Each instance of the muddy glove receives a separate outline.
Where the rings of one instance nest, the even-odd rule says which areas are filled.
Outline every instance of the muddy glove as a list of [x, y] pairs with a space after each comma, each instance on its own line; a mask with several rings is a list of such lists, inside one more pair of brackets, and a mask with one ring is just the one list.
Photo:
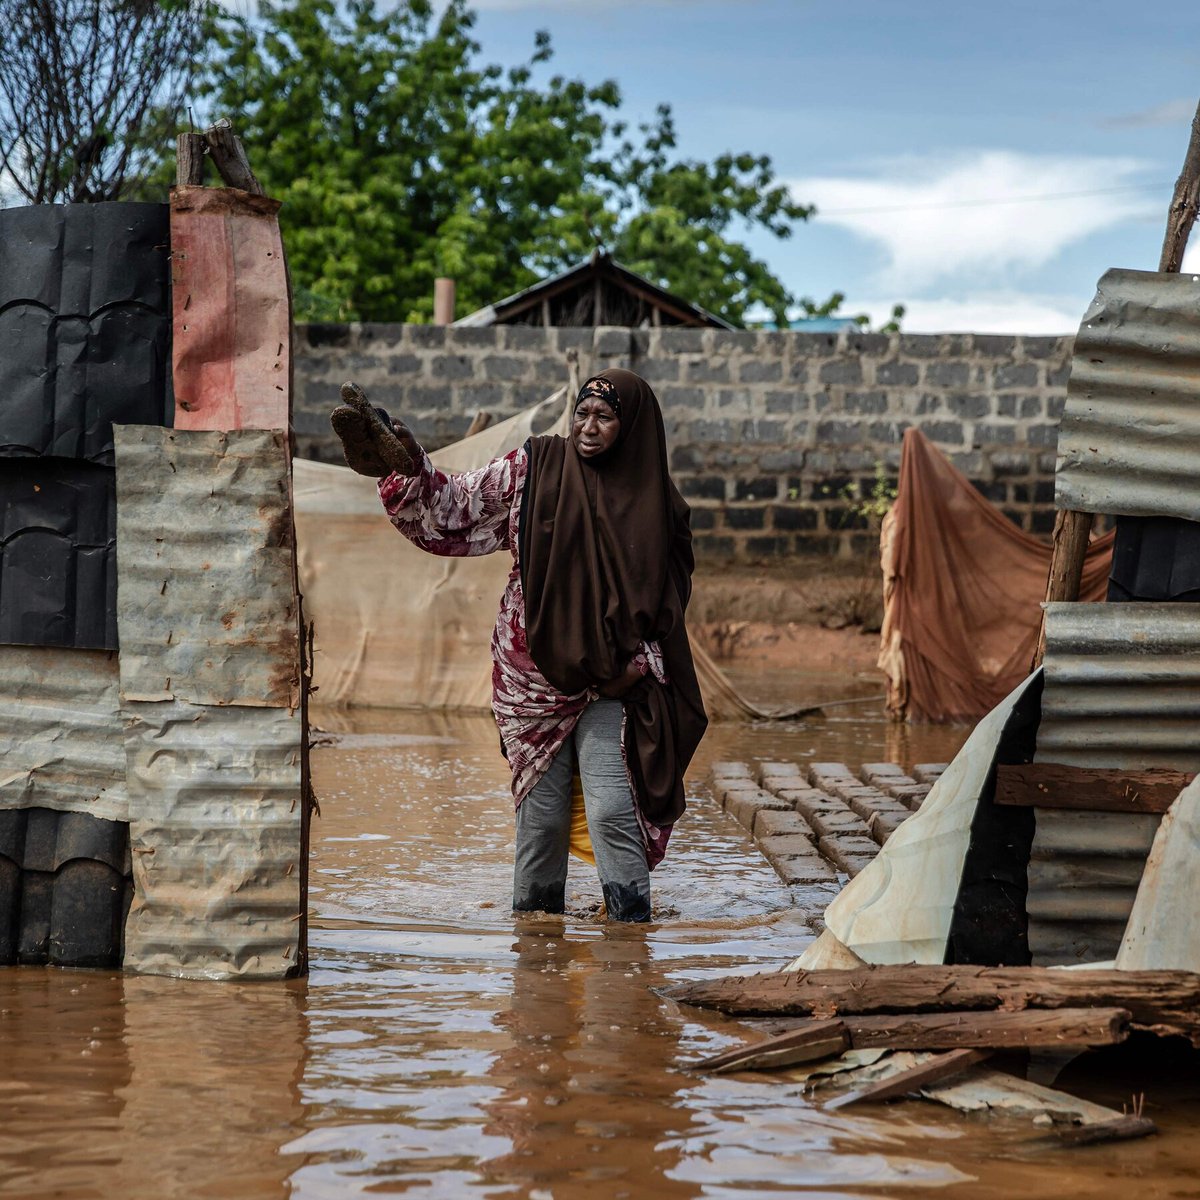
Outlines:
[[403, 422], [393, 422], [385, 410], [371, 405], [362, 389], [354, 383], [348, 382], [341, 387], [341, 397], [344, 402], [331, 413], [331, 425], [341, 441], [346, 462], [357, 473], [378, 478], [393, 472], [409, 477], [420, 473], [422, 455], [421, 448]]

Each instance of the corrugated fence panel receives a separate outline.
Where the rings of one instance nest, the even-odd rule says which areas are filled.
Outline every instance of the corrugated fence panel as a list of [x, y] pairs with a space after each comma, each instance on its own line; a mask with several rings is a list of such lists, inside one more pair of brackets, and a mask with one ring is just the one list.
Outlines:
[[126, 927], [126, 967], [144, 972], [202, 978], [279, 978], [296, 968], [299, 945], [301, 891], [301, 721], [299, 712], [276, 708], [132, 702], [126, 708], [131, 719], [127, 743], [135, 897]]
[[209, 432], [126, 426], [116, 429], [118, 465], [117, 501], [121, 694], [125, 700], [161, 701], [178, 699], [200, 704], [298, 707], [300, 702], [299, 656], [286, 434], [278, 431], [249, 430]]
[[[1072, 765], [1137, 769], [1154, 766], [1200, 771], [1200, 611], [1192, 604], [1072, 604], [1047, 605], [1046, 677], [1036, 760]], [[1117, 951], [1160, 817], [1152, 814], [1089, 813], [1039, 809], [1029, 871], [1030, 946], [1037, 964], [1111, 959]]]
[[173, 416], [169, 377], [170, 314], [168, 300], [169, 223], [167, 205], [118, 202], [0, 209], [0, 398], [0, 456], [53, 456], [113, 465], [112, 423], [169, 424]]
[[86, 813], [105, 820], [126, 821], [130, 814], [125, 778], [125, 760], [119, 698], [117, 656], [109, 652], [42, 647], [0, 646], [0, 809], [39, 808]]
[[116, 520], [115, 481], [113, 469], [65, 459], [33, 458], [0, 460], [0, 644], [117, 649], [116, 592]]
[[1085, 314], [1076, 339], [1066, 406], [1059, 428], [1056, 501], [1058, 508], [1117, 515], [1170, 516], [1200, 521], [1200, 341], [1200, 276], [1111, 269], [1101, 278], [1095, 298]]

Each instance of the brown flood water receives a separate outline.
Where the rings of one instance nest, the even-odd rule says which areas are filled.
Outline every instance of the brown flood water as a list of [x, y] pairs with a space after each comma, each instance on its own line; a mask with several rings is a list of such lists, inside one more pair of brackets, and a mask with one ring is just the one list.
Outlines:
[[[698, 784], [667, 861], [654, 875], [657, 922], [649, 927], [608, 927], [596, 921], [600, 890], [587, 869], [573, 863], [569, 916], [515, 921], [508, 911], [512, 831], [505, 770], [489, 720], [375, 713], [359, 717], [317, 716], [341, 735], [313, 755], [324, 816], [313, 826], [311, 976], [286, 985], [220, 985], [25, 968], [0, 970], [0, 1193], [6, 1196], [308, 1198], [391, 1195], [537, 1200], [785, 1196], [1118, 1197], [1198, 1197], [1200, 1085], [1162, 1082], [1163, 1067], [1139, 1059], [1080, 1092], [1116, 1104], [1139, 1088], [1164, 1132], [1158, 1139], [1068, 1152], [1030, 1148], [1034, 1130], [1023, 1120], [969, 1118], [921, 1101], [847, 1113], [825, 1113], [794, 1084], [757, 1073], [709, 1078], [688, 1073], [687, 1063], [738, 1041], [738, 1025], [658, 999], [654, 985], [734, 969], [771, 967], [797, 954], [813, 934], [789, 907], [789, 892]], [[966, 731], [890, 729], [871, 707], [800, 724], [716, 727], [702, 748], [696, 780], [714, 758], [914, 762], [950, 757]]]

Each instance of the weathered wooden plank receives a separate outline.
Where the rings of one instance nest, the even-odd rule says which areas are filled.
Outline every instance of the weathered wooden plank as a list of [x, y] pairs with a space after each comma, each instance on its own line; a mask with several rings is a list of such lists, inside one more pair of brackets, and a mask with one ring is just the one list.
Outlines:
[[[1104, 1007], [1083, 1007], [1054, 1009], [988, 1010], [865, 1015], [842, 1013], [837, 1017], [845, 1026], [852, 1049], [932, 1050], [937, 1051], [964, 1048], [1006, 1049], [1033, 1048], [1081, 1049], [1119, 1043], [1128, 1036], [1130, 1015], [1127, 1009]], [[802, 1034], [816, 1022], [796, 1018], [780, 1036]]]
[[663, 994], [678, 1001], [738, 1015], [789, 1015], [827, 1018], [852, 1014], [944, 1012], [960, 1010], [1055, 1009], [1093, 1005], [1129, 1009], [1134, 1025], [1161, 1033], [1182, 1033], [1200, 1044], [1200, 975], [1184, 971], [1119, 971], [1108, 969], [1062, 971], [1041, 967], [903, 966], [868, 966], [854, 969], [783, 972], [692, 981], [665, 989]]
[[1117, 768], [1096, 768], [1043, 763], [998, 765], [995, 798], [998, 804], [1028, 807], [1130, 813], [1165, 813], [1182, 789], [1195, 778], [1194, 773], [1158, 768], [1134, 771]]
[[906, 1070], [835, 1098], [825, 1106], [829, 1109], [836, 1109], [859, 1103], [885, 1101], [902, 1097], [930, 1085], [944, 1081], [987, 1059], [990, 1053], [988, 1049], [959, 1049], [945, 1052]]
[[1088, 1123], [1072, 1126], [1066, 1126], [1056, 1131], [1056, 1140], [1064, 1146], [1079, 1146], [1108, 1141], [1129, 1140], [1156, 1134], [1158, 1129], [1155, 1123], [1145, 1116], [1125, 1115], [1111, 1121]]
[[695, 1064], [695, 1070], [717, 1073], [741, 1069], [774, 1069], [833, 1057], [844, 1052], [851, 1045], [845, 1024], [841, 1020], [809, 1021], [804, 1028], [726, 1051]]

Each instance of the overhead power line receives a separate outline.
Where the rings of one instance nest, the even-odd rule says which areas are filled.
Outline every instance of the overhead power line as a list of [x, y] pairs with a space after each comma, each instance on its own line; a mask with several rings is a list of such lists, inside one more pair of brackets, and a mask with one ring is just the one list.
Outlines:
[[1023, 196], [1016, 196], [919, 204], [867, 207], [847, 209], [825, 210], [818, 205], [815, 219], [838, 216], [863, 215], [960, 208], [982, 207], [1083, 198], [1127, 192], [1140, 192], [1159, 191], [1171, 187], [1170, 183], [1159, 182], [1151, 184], [1128, 185], [1106, 188]]

